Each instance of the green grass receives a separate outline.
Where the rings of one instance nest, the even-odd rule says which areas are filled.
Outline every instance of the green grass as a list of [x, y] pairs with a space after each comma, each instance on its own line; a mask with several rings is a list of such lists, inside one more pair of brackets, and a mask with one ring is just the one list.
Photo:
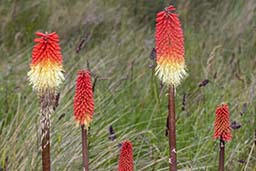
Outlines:
[[[95, 93], [95, 115], [90, 129], [89, 144], [90, 166], [92, 170], [116, 170], [119, 151], [118, 143], [130, 138], [134, 147], [135, 170], [140, 171], [156, 170], [161, 171], [168, 170], [168, 140], [165, 136], [165, 124], [167, 112], [167, 91], [166, 87], [160, 92], [159, 82], [148, 65], [152, 63], [149, 58], [150, 51], [154, 46], [154, 20], [155, 12], [166, 7], [169, 1], [123, 1], [112, 0], [105, 2], [98, 0], [91, 0], [84, 2], [79, 0], [73, 1], [29, 1], [24, 2], [14, 1], [0, 1], [0, 29], [4, 34], [0, 34], [0, 83], [0, 166], [4, 165], [7, 156], [9, 170], [41, 170], [39, 127], [39, 103], [37, 97], [29, 85], [26, 74], [28, 73], [35, 31], [55, 31], [60, 35], [66, 79], [61, 89], [60, 105], [52, 116], [51, 134], [52, 138], [52, 169], [65, 171], [82, 170], [80, 128], [76, 126], [73, 117], [73, 101], [76, 72], [80, 69], [86, 69], [88, 60], [93, 73], [97, 74], [100, 78], [97, 82]], [[256, 34], [255, 30], [256, 26], [255, 16], [256, 4], [253, 0], [249, 0], [245, 2], [233, 0], [223, 2], [218, 0], [212, 1], [189, 1], [181, 0], [174, 3], [177, 7], [184, 31], [186, 51], [185, 57], [189, 75], [177, 89], [176, 103], [177, 119], [177, 144], [178, 166], [180, 170], [217, 170], [218, 158], [218, 141], [212, 140], [215, 106], [226, 101], [230, 106], [231, 120], [239, 122], [242, 126], [239, 130], [233, 130], [233, 140], [226, 145], [226, 169], [232, 171], [244, 170], [251, 171], [256, 169], [256, 154], [254, 142], [254, 137], [256, 112], [255, 101], [256, 77]], [[75, 51], [80, 39], [86, 34], [92, 35], [78, 55]], [[108, 128], [111, 124], [114, 128], [117, 138], [115, 142], [108, 141]], [[207, 78], [211, 82], [205, 87], [199, 88], [197, 83]], [[186, 110], [182, 112], [182, 101], [184, 92], [186, 96]], [[241, 117], [240, 113], [243, 109], [246, 103], [248, 107]], [[65, 113], [63, 119], [58, 118]], [[244, 159], [244, 163], [237, 162]]]

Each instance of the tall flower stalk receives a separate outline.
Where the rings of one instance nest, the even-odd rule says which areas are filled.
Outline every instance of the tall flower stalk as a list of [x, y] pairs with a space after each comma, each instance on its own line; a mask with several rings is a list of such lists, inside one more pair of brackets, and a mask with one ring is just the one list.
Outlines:
[[88, 135], [88, 129], [89, 125], [92, 120], [94, 111], [94, 101], [92, 87], [90, 72], [88, 71], [80, 70], [77, 75], [76, 86], [76, 90], [74, 100], [74, 113], [75, 119], [81, 127], [82, 142], [82, 146], [83, 164], [84, 171], [88, 171], [89, 169], [88, 147], [88, 138], [87, 133]]
[[225, 155], [225, 142], [230, 141], [232, 138], [230, 122], [230, 119], [229, 108], [227, 104], [222, 104], [218, 106], [217, 106], [215, 114], [216, 114], [216, 116], [214, 124], [214, 139], [218, 139], [220, 140], [219, 151], [220, 149], [219, 156], [219, 171], [224, 171]]
[[58, 102], [56, 102], [58, 95], [57, 91], [60, 85], [64, 80], [61, 49], [59, 45], [59, 36], [54, 32], [49, 34], [47, 33], [36, 32], [36, 35], [40, 37], [34, 39], [35, 45], [32, 52], [32, 60], [30, 66], [30, 71], [28, 72], [28, 76], [30, 83], [33, 87], [33, 89], [38, 95], [40, 99], [40, 111], [41, 117], [40, 121], [41, 133], [41, 141], [42, 159], [42, 163], [43, 171], [51, 171], [50, 150], [50, 116], [54, 111]]
[[168, 7], [163, 11], [157, 13], [156, 20], [156, 32], [155, 36], [156, 52], [156, 59], [157, 65], [155, 70], [158, 77], [169, 89], [168, 96], [168, 124], [167, 122], [168, 127], [169, 149], [169, 156], [170, 154], [169, 163], [169, 171], [177, 171], [176, 146], [176, 137], [175, 104], [175, 88], [180, 84], [182, 79], [187, 75], [185, 68], [186, 68], [184, 58], [184, 42], [183, 33], [178, 16], [178, 15], [174, 13], [175, 9], [172, 5]]
[[132, 143], [130, 141], [126, 141], [122, 143], [122, 145], [119, 158], [118, 167], [118, 171], [132, 171], [134, 170], [133, 157]]

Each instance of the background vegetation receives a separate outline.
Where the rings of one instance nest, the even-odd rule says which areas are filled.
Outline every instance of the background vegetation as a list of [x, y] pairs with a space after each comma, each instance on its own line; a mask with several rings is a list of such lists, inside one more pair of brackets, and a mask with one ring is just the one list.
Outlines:
[[[38, 129], [39, 122], [38, 103], [37, 97], [28, 84], [26, 73], [28, 72], [35, 31], [56, 31], [60, 36], [66, 74], [66, 80], [61, 90], [61, 98], [59, 107], [52, 117], [52, 166], [54, 170], [73, 171], [82, 169], [80, 130], [76, 125], [73, 118], [73, 102], [75, 78], [77, 70], [87, 68], [87, 60], [93, 73], [98, 76], [95, 92], [96, 109], [93, 122], [90, 129], [89, 150], [91, 171], [116, 170], [119, 151], [119, 143], [126, 139], [130, 139], [133, 143], [134, 149], [135, 171], [161, 171], [168, 170], [168, 141], [165, 135], [165, 124], [167, 113], [167, 105], [166, 88], [160, 89], [159, 82], [155, 77], [152, 69], [147, 66], [154, 62], [149, 59], [149, 55], [154, 45], [154, 26], [155, 13], [171, 3], [166, 0], [110, 0], [106, 1], [98, 0], [52, 0], [28, 0], [24, 1], [12, 0], [2, 0], [0, 4], [0, 74], [0, 167], [8, 163], [9, 170], [41, 170], [41, 164], [39, 147], [40, 143]], [[236, 0], [223, 1], [219, 0], [196, 0], [190, 1], [184, 0], [174, 1], [170, 2], [177, 7], [185, 34], [186, 60], [189, 76], [177, 90], [176, 105], [177, 109], [177, 129], [178, 167], [182, 170], [217, 170], [218, 148], [218, 141], [212, 140], [215, 107], [222, 102], [226, 102], [230, 105], [231, 119], [242, 126], [238, 129], [233, 130], [233, 141], [226, 144], [226, 169], [232, 171], [244, 170], [251, 171], [256, 170], [255, 131], [256, 108], [255, 104], [256, 74], [256, 4], [255, 0], [240, 1]], [[112, 125], [115, 131], [117, 140], [113, 141], [108, 140], [109, 133], [108, 128]], [[74, 52], [82, 38], [86, 36], [86, 43], [79, 53]], [[199, 87], [198, 83], [206, 79], [211, 80], [205, 87]]]

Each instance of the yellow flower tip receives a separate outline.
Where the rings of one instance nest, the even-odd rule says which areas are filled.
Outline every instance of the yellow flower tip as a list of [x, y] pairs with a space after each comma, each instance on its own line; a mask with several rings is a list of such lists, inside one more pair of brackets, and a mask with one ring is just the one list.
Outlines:
[[60, 85], [64, 80], [63, 70], [61, 65], [55, 65], [49, 62], [46, 64], [31, 65], [31, 69], [28, 73], [28, 77], [30, 84], [33, 86], [33, 90], [39, 93], [42, 93], [48, 90], [50, 90], [54, 91], [58, 89]]
[[90, 116], [85, 116], [85, 118], [81, 119], [75, 118], [77, 128], [79, 125], [85, 125], [85, 128], [88, 129], [90, 125], [91, 121], [92, 123], [92, 118], [88, 117]]
[[158, 77], [164, 84], [168, 86], [173, 85], [176, 87], [180, 84], [182, 79], [183, 79], [188, 75], [186, 71], [186, 67], [184, 63], [179, 64], [177, 63], [169, 63], [165, 62], [167, 63], [157, 64], [155, 71], [156, 76], [158, 76]]
[[83, 122], [84, 125], [88, 128], [89, 127], [92, 120], [89, 116], [85, 116], [85, 118]]

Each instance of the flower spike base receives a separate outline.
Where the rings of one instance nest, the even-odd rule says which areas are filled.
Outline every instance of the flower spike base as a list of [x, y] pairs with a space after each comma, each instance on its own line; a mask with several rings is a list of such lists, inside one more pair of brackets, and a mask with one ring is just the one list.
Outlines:
[[175, 108], [175, 88], [174, 86], [170, 86], [168, 96], [168, 129], [169, 147], [169, 156], [170, 154], [169, 163], [169, 167], [170, 171], [176, 171], [177, 169], [176, 152], [176, 131]]

